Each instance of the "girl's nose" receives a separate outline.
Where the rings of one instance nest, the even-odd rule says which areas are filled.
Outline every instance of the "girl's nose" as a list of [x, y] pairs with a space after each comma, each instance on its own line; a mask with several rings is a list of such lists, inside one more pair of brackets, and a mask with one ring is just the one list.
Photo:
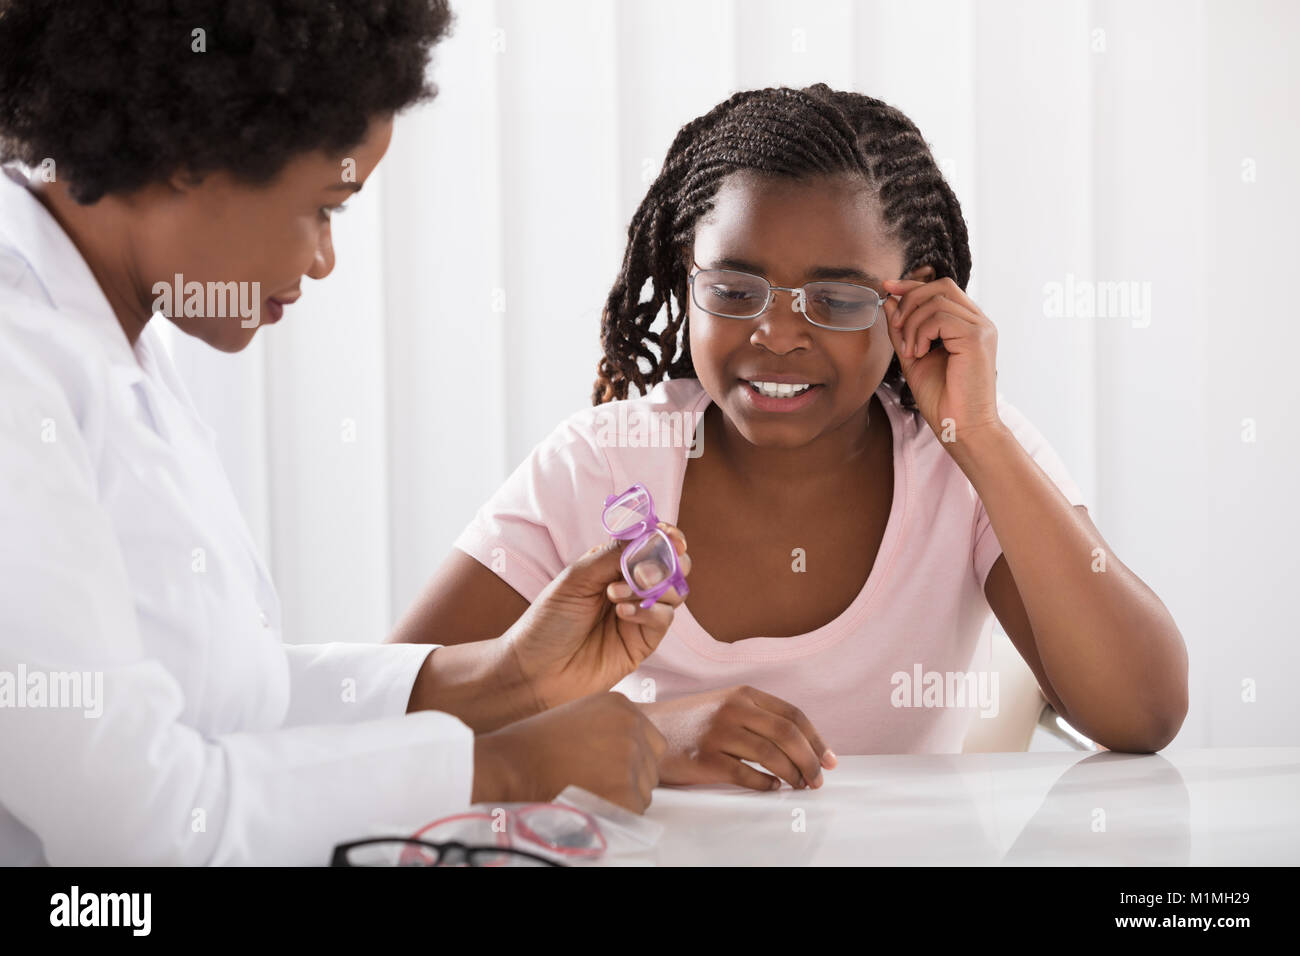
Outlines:
[[[802, 347], [807, 347], [810, 340], [810, 326], [801, 310], [804, 304], [803, 289], [798, 289], [791, 292], [775, 289], [767, 307], [754, 321], [755, 327], [750, 339], [753, 343], [773, 352], [780, 354]], [[782, 296], [790, 296], [788, 307], [780, 301]]]

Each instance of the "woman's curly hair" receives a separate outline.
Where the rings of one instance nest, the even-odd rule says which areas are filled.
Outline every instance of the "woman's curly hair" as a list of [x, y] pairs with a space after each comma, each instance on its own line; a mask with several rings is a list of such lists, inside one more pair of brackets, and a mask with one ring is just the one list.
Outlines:
[[[877, 195], [886, 228], [904, 244], [905, 273], [929, 263], [938, 278], [951, 276], [964, 290], [972, 268], [967, 229], [959, 204], [917, 127], [902, 112], [874, 98], [818, 84], [805, 89], [773, 88], [740, 92], [680, 129], [661, 170], [631, 221], [622, 269], [607, 299], [602, 319], [602, 351], [592, 404], [627, 398], [631, 384], [644, 393], [665, 378], [696, 377], [689, 350], [686, 253], [692, 247], [696, 225], [710, 209], [724, 177], [742, 169], [793, 179], [846, 172], [860, 173]], [[903, 406], [916, 408], [895, 355], [883, 380], [899, 391]], [[666, 323], [660, 331], [652, 327], [666, 309]], [[650, 298], [641, 300], [648, 282]]]
[[253, 184], [271, 180], [294, 155], [320, 149], [338, 153], [360, 142], [372, 118], [395, 112], [436, 92], [425, 72], [430, 48], [449, 31], [452, 16], [445, 0], [120, 0], [92, 4], [81, 0], [0, 0], [0, 161], [17, 160], [35, 167], [50, 158], [77, 201], [91, 204], [107, 194], [129, 192], [182, 171], [195, 175], [221, 170]]

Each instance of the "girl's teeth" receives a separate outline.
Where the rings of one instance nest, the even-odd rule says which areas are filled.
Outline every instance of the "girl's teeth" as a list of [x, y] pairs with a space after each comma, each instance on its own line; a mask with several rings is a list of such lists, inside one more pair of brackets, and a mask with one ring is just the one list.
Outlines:
[[766, 397], [781, 398], [789, 398], [802, 393], [812, 386], [808, 384], [800, 384], [796, 385], [760, 382], [751, 382], [750, 385], [758, 392]]

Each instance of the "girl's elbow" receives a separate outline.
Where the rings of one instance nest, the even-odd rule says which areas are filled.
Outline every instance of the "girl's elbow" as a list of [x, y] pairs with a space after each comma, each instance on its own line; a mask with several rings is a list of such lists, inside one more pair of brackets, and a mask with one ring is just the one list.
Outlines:
[[1187, 703], [1185, 695], [1158, 711], [1152, 711], [1140, 719], [1131, 719], [1123, 727], [1096, 734], [1092, 739], [1107, 750], [1124, 753], [1145, 754], [1156, 753], [1168, 746], [1178, 734], [1187, 715]]
[[1137, 741], [1141, 745], [1133, 752], [1154, 753], [1164, 749], [1175, 739], [1185, 721], [1188, 710], [1188, 702], [1185, 684], [1182, 693], [1163, 711], [1153, 716], [1144, 732], [1140, 734]]

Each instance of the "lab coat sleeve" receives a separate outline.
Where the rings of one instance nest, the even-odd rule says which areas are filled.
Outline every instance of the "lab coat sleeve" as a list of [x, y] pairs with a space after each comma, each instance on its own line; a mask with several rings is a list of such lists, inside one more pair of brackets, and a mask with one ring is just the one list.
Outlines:
[[[97, 501], [90, 433], [83, 434], [68, 398], [33, 362], [7, 349], [0, 360], [0, 664], [0, 804], [42, 841], [45, 858], [54, 865], [325, 864], [334, 844], [374, 834], [376, 826], [410, 828], [465, 807], [471, 798], [473, 733], [453, 716], [429, 712], [405, 716], [394, 704], [420, 650], [396, 651], [392, 665], [366, 671], [375, 678], [355, 723], [291, 727], [208, 738], [180, 720], [184, 702], [181, 686], [159, 661], [143, 654], [132, 590], [111, 520]], [[80, 675], [83, 694], [78, 707], [41, 705], [30, 689], [32, 674], [49, 681]], [[292, 668], [309, 683], [326, 668], [308, 654], [290, 654]]]
[[314, 645], [286, 645], [291, 681], [290, 707], [285, 723], [290, 726], [314, 724], [351, 723], [404, 714], [417, 674], [429, 655], [438, 645], [340, 643]]

